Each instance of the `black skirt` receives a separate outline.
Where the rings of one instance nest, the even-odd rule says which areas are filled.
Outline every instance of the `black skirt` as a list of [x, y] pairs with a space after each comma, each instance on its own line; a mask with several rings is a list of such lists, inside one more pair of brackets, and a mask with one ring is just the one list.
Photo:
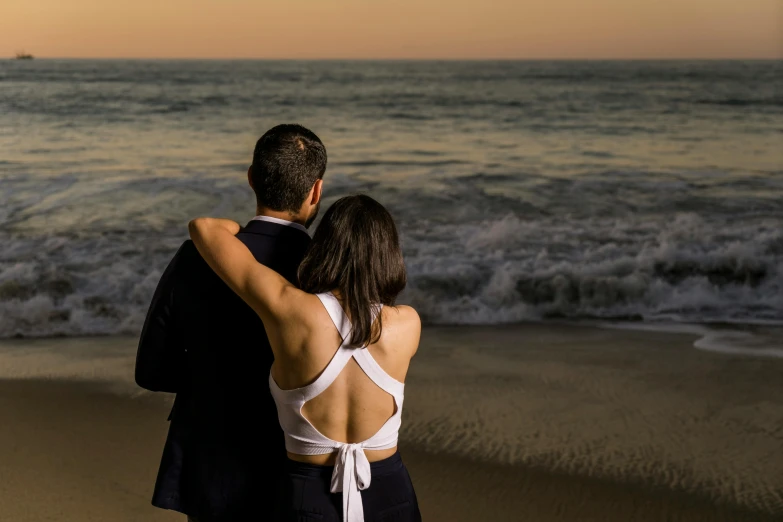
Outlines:
[[[330, 483], [334, 466], [322, 466], [297, 462], [288, 458], [277, 508], [278, 520], [282, 522], [342, 522], [342, 493], [330, 493]], [[361, 491], [365, 522], [421, 522], [421, 517], [417, 500], [410, 477], [398, 451], [387, 459], [371, 463], [371, 485], [365, 490]]]

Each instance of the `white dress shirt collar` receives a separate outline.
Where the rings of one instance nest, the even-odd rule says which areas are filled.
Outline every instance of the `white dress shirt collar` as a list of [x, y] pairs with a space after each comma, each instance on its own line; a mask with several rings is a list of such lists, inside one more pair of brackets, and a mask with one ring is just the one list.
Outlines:
[[252, 220], [262, 221], [274, 223], [285, 226], [288, 226], [302, 231], [303, 232], [308, 233], [307, 228], [302, 225], [298, 223], [293, 222], [277, 218], [268, 216], [255, 216]]

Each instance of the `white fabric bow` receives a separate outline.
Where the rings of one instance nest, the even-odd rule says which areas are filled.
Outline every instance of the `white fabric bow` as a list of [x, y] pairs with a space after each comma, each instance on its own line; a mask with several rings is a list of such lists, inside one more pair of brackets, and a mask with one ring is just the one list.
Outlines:
[[364, 522], [363, 505], [360, 490], [366, 490], [371, 484], [371, 469], [370, 464], [363, 450], [362, 444], [345, 444], [339, 448], [331, 481], [330, 491], [334, 493], [343, 491], [343, 522]]

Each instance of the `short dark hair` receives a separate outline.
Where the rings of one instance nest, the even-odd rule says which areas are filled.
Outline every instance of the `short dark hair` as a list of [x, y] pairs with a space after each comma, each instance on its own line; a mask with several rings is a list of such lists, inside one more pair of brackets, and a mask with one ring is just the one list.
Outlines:
[[251, 177], [258, 206], [276, 211], [298, 212], [309, 192], [317, 180], [322, 178], [326, 170], [327, 158], [326, 150], [322, 142], [312, 131], [298, 124], [282, 124], [274, 127], [265, 133], [257, 142], [254, 150], [251, 168]]
[[380, 315], [374, 323], [374, 311], [379, 304], [393, 306], [398, 295], [406, 285], [406, 271], [395, 224], [391, 215], [380, 203], [365, 194], [340, 198], [327, 210], [315, 233], [298, 271], [300, 288], [306, 292], [319, 293], [338, 291], [350, 316], [352, 327], [351, 342], [355, 345], [365, 346], [377, 342], [381, 335], [382, 323]]

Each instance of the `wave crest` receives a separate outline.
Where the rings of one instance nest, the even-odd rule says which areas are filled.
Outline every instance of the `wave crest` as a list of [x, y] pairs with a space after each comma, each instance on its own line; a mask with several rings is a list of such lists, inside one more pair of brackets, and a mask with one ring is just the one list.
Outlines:
[[779, 250], [783, 232], [764, 223], [717, 226], [694, 215], [682, 214], [666, 226], [651, 226], [613, 220], [591, 220], [558, 224], [544, 220], [525, 221], [513, 216], [480, 225], [460, 235], [461, 247], [471, 262], [455, 262], [455, 257], [432, 258], [414, 263], [412, 281], [406, 297], [428, 321], [435, 323], [495, 323], [552, 318], [591, 318], [637, 320], [718, 321], [752, 322], [756, 320], [783, 321], [783, 268]]

